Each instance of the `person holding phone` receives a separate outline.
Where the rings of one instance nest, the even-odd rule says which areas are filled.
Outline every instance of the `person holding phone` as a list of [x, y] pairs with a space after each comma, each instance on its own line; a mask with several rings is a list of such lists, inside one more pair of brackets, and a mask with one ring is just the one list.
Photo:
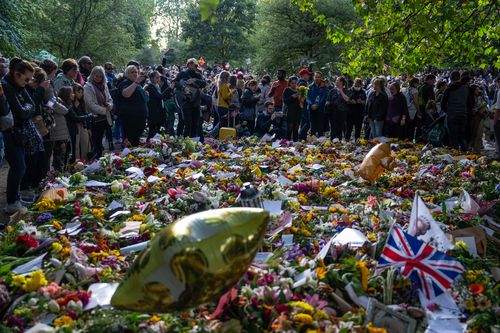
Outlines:
[[125, 78], [118, 86], [118, 92], [120, 108], [120, 115], [122, 119], [125, 140], [133, 146], [138, 146], [140, 142], [140, 138], [146, 127], [146, 120], [148, 116], [148, 108], [147, 104], [149, 99], [141, 85], [145, 78], [143, 74], [139, 76], [139, 69], [134, 65], [129, 65], [125, 70]]

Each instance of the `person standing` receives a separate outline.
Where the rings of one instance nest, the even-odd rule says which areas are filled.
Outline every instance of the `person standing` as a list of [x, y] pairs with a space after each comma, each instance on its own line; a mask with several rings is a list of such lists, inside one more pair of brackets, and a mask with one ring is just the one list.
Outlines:
[[471, 127], [471, 139], [470, 146], [475, 154], [479, 154], [481, 150], [483, 142], [483, 136], [484, 120], [486, 115], [487, 107], [487, 103], [484, 98], [482, 89], [478, 85], [473, 85], [470, 87], [470, 91], [474, 99], [474, 102], [472, 108], [472, 113], [471, 115], [472, 121], [470, 125]]
[[276, 81], [272, 83], [268, 96], [273, 98], [273, 102], [275, 109], [276, 112], [281, 112], [282, 110], [282, 96], [284, 91], [288, 85], [288, 83], [285, 78], [286, 78], [286, 71], [282, 69], [281, 69], [277, 71], [277, 79]]
[[67, 59], [63, 61], [61, 67], [62, 73], [59, 73], [55, 78], [53, 82], [54, 91], [55, 95], [58, 95], [60, 88], [64, 86], [72, 87], [72, 86], [77, 75], [78, 69], [78, 65], [74, 59]]
[[20, 186], [26, 170], [25, 154], [33, 154], [44, 150], [43, 141], [31, 119], [35, 114], [36, 111], [34, 102], [29, 95], [25, 87], [34, 75], [34, 69], [32, 65], [18, 57], [14, 57], [9, 64], [9, 72], [2, 81], [3, 92], [5, 96], [13, 116], [14, 123], [13, 127], [3, 131], [5, 146], [5, 157], [10, 166], [7, 178], [7, 205], [4, 209], [6, 213], [12, 214], [22, 209], [20, 197]]
[[80, 73], [84, 83], [87, 82], [93, 67], [93, 63], [90, 57], [88, 56], [82, 56], [78, 61], [79, 73]]
[[357, 141], [361, 136], [361, 131], [363, 122], [364, 112], [364, 108], [366, 101], [366, 94], [363, 88], [363, 84], [361, 78], [355, 78], [353, 87], [348, 91], [349, 101], [349, 110], [347, 115], [347, 119], [346, 140], [350, 140], [353, 129], [354, 129], [354, 137]]
[[153, 138], [160, 130], [166, 120], [166, 111], [164, 108], [163, 101], [167, 93], [171, 92], [167, 89], [162, 93], [160, 86], [160, 74], [158, 71], [154, 71], [149, 74], [150, 79], [150, 83], [146, 86], [146, 90], [149, 94], [148, 109], [148, 125], [149, 129], [148, 134], [148, 139]]
[[[237, 90], [231, 90], [229, 86], [229, 82], [230, 74], [228, 71], [222, 71], [219, 75], [217, 83], [216, 93], [217, 95], [217, 109], [218, 123], [213, 125], [217, 132], [220, 127], [226, 126], [228, 111], [229, 113], [229, 106], [233, 97]], [[224, 118], [226, 121], [222, 122]]]
[[268, 75], [264, 75], [261, 80], [261, 82], [259, 86], [260, 92], [260, 96], [259, 101], [257, 105], [257, 110], [259, 114], [265, 111], [265, 103], [271, 100], [268, 96], [271, 86], [270, 81], [271, 83], [271, 77]]
[[[408, 112], [409, 116], [407, 124], [408, 131], [407, 136], [411, 142], [417, 138], [416, 134], [417, 126], [422, 126], [422, 123], [418, 121], [423, 117], [421, 115], [419, 119], [419, 114], [422, 114], [420, 109], [420, 103], [418, 89], [419, 79], [415, 77], [409, 81], [409, 85], [406, 91], [405, 95], [407, 102]], [[423, 114], [428, 114], [425, 111]]]
[[184, 125], [184, 129], [183, 133], [185, 137], [195, 137], [200, 136], [198, 132], [200, 115], [201, 95], [201, 90], [206, 87], [206, 82], [201, 73], [197, 70], [199, 65], [195, 57], [187, 60], [187, 69], [178, 73], [174, 81], [176, 85], [176, 89], [183, 91], [184, 95], [181, 108]]
[[257, 113], [256, 108], [258, 102], [260, 98], [260, 96], [256, 94], [258, 85], [256, 80], [251, 80], [247, 82], [244, 93], [243, 92], [242, 98], [241, 119], [247, 123], [248, 131], [250, 135], [254, 133]]
[[375, 138], [379, 137], [383, 135], [383, 129], [388, 107], [388, 103], [389, 99], [385, 91], [384, 81], [380, 79], [376, 79], [373, 83], [373, 92], [369, 95], [368, 100], [366, 104], [366, 113], [368, 118], [370, 129], [370, 138]]
[[348, 139], [345, 134], [348, 109], [348, 103], [350, 100], [347, 94], [347, 80], [343, 77], [338, 77], [335, 82], [335, 87], [331, 89], [328, 95], [326, 103], [326, 112], [330, 125], [330, 139], [332, 140], [336, 138], [341, 141], [344, 137], [347, 141]]
[[289, 78], [289, 86], [285, 90], [283, 94], [283, 100], [286, 110], [287, 132], [286, 139], [294, 142], [298, 141], [298, 137], [299, 127], [301, 119], [301, 113], [302, 107], [305, 103], [305, 99], [299, 95], [298, 90], [298, 79], [295, 75]]
[[457, 71], [453, 71], [450, 76], [451, 82], [450, 86], [445, 90], [441, 104], [442, 111], [447, 114], [447, 121], [449, 134], [449, 138], [451, 146], [456, 149], [464, 152], [467, 151], [468, 147], [466, 140], [466, 134], [469, 99], [469, 88], [461, 83], [460, 73]]
[[138, 68], [134, 65], [129, 65], [125, 70], [125, 78], [118, 86], [118, 91], [117, 91], [120, 108], [120, 116], [122, 120], [124, 133], [124, 139], [129, 142], [131, 146], [138, 146], [140, 142], [140, 138], [146, 127], [146, 120], [148, 116], [148, 110], [147, 105], [148, 97], [140, 84], [144, 80], [144, 76], [139, 74]]
[[386, 114], [384, 127], [385, 135], [390, 138], [397, 138], [403, 140], [406, 134], [405, 129], [407, 124], [407, 120], [409, 116], [406, 98], [400, 91], [400, 86], [398, 82], [392, 82], [389, 87], [393, 98], [388, 101], [388, 109]]
[[[324, 112], [326, 100], [328, 95], [328, 89], [323, 81], [321, 72], [314, 72], [314, 81], [309, 87], [306, 101], [309, 114], [310, 114], [311, 130], [311, 134], [319, 137], [323, 135], [324, 122], [325, 118]], [[301, 129], [301, 139], [308, 135]]]
[[111, 112], [113, 108], [113, 101], [108, 88], [104, 68], [100, 66], [96, 66], [92, 70], [84, 87], [84, 99], [87, 112], [96, 116], [92, 130], [94, 157], [98, 159], [102, 156], [103, 150], [102, 142], [106, 129], [113, 124], [112, 123]]

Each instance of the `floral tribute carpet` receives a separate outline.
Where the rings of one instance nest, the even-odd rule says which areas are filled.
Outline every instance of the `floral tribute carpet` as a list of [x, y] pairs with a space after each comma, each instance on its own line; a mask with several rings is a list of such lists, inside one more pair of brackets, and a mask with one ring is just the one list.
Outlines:
[[[228, 143], [207, 140], [204, 144], [189, 140], [163, 138], [134, 149], [108, 155], [89, 165], [79, 163], [72, 165], [69, 172], [48, 178], [41, 196], [28, 210], [11, 217], [0, 238], [0, 332], [374, 332], [500, 332], [499, 292], [500, 164], [483, 156], [466, 156], [440, 148], [434, 149], [406, 142], [389, 142], [395, 165], [372, 183], [359, 178], [358, 167], [375, 143], [362, 141], [358, 145], [320, 140], [299, 144], [287, 142], [262, 143], [251, 139]], [[240, 206], [239, 191], [247, 181], [259, 190], [265, 208], [272, 215], [266, 235], [252, 264], [236, 285], [221, 297], [198, 306], [168, 313], [152, 313], [117, 310], [109, 304], [118, 283], [122, 282], [140, 250], [163, 228], [188, 215], [207, 210]]]

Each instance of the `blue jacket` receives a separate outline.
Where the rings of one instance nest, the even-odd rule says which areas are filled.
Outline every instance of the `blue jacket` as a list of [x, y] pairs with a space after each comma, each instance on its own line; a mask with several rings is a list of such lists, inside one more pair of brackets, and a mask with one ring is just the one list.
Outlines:
[[309, 89], [307, 95], [306, 104], [307, 102], [307, 107], [310, 111], [311, 106], [315, 104], [319, 106], [319, 109], [316, 111], [323, 111], [325, 105], [329, 90], [328, 89], [325, 85], [323, 81], [322, 81], [319, 86], [314, 83], [313, 82], [310, 86], [309, 84]]

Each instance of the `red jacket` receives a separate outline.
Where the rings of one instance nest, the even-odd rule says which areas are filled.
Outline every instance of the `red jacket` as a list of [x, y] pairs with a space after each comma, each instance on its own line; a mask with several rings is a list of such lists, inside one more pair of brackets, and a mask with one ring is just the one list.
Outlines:
[[275, 81], [271, 86], [271, 88], [269, 92], [268, 97], [273, 97], [275, 107], [281, 107], [282, 105], [282, 96], [285, 89], [288, 85], [288, 82], [285, 80], [281, 81]]

